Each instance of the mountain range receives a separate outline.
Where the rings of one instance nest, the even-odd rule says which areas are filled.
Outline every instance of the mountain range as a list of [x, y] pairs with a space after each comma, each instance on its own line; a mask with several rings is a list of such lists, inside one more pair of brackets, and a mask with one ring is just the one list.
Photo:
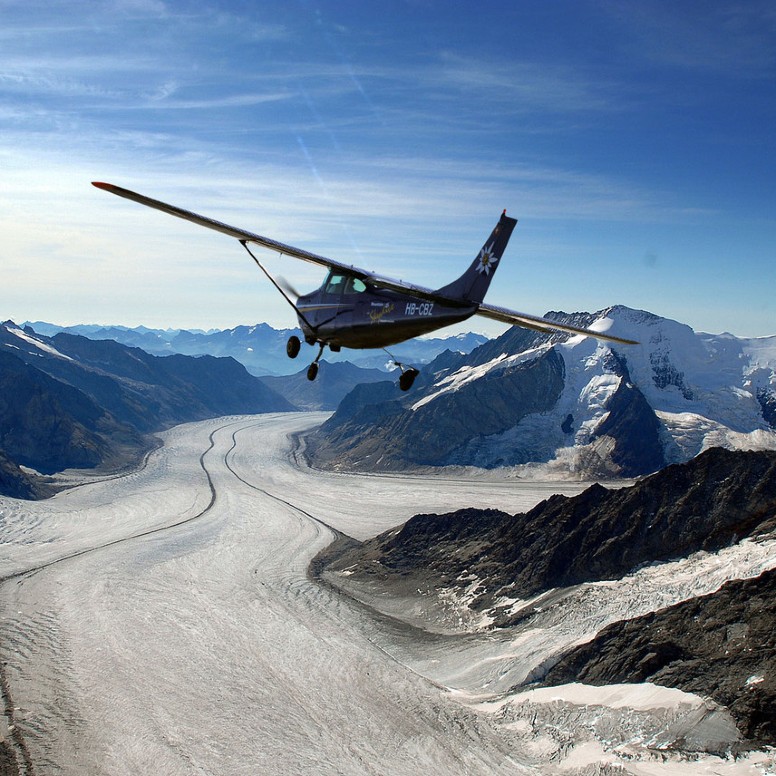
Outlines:
[[[95, 340], [109, 339], [132, 347], [138, 347], [153, 355], [168, 355], [172, 354], [230, 356], [245, 366], [248, 372], [256, 376], [293, 374], [299, 371], [298, 362], [290, 360], [286, 354], [286, 342], [291, 335], [302, 336], [298, 329], [276, 330], [264, 322], [250, 326], [244, 325], [224, 330], [210, 330], [154, 329], [141, 326], [132, 328], [121, 326], [77, 325], [66, 327], [40, 321], [26, 323], [35, 331], [48, 337], [62, 332], [75, 334]], [[488, 340], [483, 334], [464, 333], [440, 338], [420, 338], [398, 345], [391, 351], [399, 360], [421, 365], [429, 362], [446, 350], [467, 353]], [[375, 351], [347, 351], [339, 353], [327, 352], [327, 360], [331, 363], [346, 361], [365, 369], [386, 369], [391, 359], [383, 350]], [[310, 360], [316, 354], [310, 349]]]
[[148, 434], [181, 423], [222, 415], [293, 410], [293, 406], [233, 359], [208, 356], [193, 357], [178, 355], [160, 357], [108, 340], [95, 341], [63, 332], [49, 338], [7, 321], [0, 328], [0, 492], [21, 497], [45, 496], [48, 486], [20, 467], [46, 475], [71, 467], [116, 469], [134, 462], [154, 443]]
[[711, 446], [745, 449], [776, 449], [776, 336], [749, 339], [700, 333], [679, 322], [617, 305], [595, 313], [547, 313], [560, 322], [586, 326], [639, 341], [635, 346], [613, 346], [578, 336], [540, 334], [515, 327], [467, 354], [444, 353], [423, 369], [413, 391], [403, 394], [390, 383], [376, 383], [368, 391], [358, 388], [344, 398], [336, 413], [308, 439], [308, 455], [315, 466], [366, 471], [404, 470], [443, 466], [512, 467], [518, 476], [634, 477], [653, 472], [671, 463], [686, 461]]

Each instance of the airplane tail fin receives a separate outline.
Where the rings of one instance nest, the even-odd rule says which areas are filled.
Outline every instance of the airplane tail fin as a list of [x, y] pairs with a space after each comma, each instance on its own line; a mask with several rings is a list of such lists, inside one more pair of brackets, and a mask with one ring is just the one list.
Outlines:
[[440, 295], [456, 299], [460, 299], [476, 303], [482, 302], [518, 219], [508, 217], [504, 210], [499, 221], [471, 266], [457, 280], [437, 290]]

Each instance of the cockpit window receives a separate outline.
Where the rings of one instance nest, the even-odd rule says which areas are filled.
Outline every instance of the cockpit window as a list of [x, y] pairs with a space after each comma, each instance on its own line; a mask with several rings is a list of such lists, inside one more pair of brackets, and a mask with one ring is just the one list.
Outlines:
[[364, 282], [356, 277], [338, 274], [332, 272], [326, 282], [325, 287], [325, 294], [338, 295], [341, 293], [350, 294], [360, 294], [367, 290]]
[[329, 277], [325, 289], [325, 293], [330, 294], [340, 294], [345, 286], [346, 278], [345, 276], [332, 273]]

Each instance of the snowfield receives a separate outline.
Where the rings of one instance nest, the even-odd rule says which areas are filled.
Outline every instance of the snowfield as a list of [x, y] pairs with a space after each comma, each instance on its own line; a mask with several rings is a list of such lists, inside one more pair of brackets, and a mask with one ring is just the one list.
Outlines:
[[142, 469], [124, 476], [88, 482], [41, 503], [0, 498], [0, 658], [6, 729], [0, 735], [13, 747], [23, 773], [34, 774], [354, 774], [722, 774], [733, 776], [773, 773], [774, 759], [766, 752], [735, 760], [671, 753], [674, 740], [730, 741], [737, 735], [726, 712], [693, 695], [656, 688], [585, 688], [576, 685], [524, 694], [509, 691], [559, 649], [587, 638], [625, 612], [639, 614], [718, 586], [730, 575], [750, 576], [776, 564], [774, 544], [747, 543], [717, 556], [695, 556], [684, 565], [645, 568], [624, 580], [562, 592], [545, 600], [546, 620], [530, 632], [433, 635], [395, 621], [308, 579], [308, 562], [340, 532], [362, 540], [406, 521], [411, 515], [475, 505], [522, 512], [554, 492], [577, 493], [581, 483], [496, 481], [473, 477], [356, 476], [308, 470], [296, 458], [290, 436], [323, 421], [323, 413], [223, 418], [174, 428]]

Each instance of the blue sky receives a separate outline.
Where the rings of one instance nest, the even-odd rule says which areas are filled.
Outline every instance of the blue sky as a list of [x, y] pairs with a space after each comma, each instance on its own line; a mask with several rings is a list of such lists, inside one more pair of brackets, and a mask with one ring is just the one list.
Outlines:
[[[504, 208], [520, 220], [487, 301], [533, 314], [597, 309], [621, 303], [686, 322], [698, 330], [753, 336], [776, 334], [776, 7], [770, 2], [485, 2], [229, 2], [0, 0], [0, 245], [3, 279], [1, 319], [208, 328], [267, 321], [278, 328], [294, 325], [293, 314], [234, 241], [93, 189], [90, 180], [109, 181], [309, 250], [426, 286], [439, 287], [464, 271]], [[322, 279], [321, 269], [268, 257], [271, 267], [307, 291]], [[502, 328], [475, 320], [472, 328], [496, 334]]]

